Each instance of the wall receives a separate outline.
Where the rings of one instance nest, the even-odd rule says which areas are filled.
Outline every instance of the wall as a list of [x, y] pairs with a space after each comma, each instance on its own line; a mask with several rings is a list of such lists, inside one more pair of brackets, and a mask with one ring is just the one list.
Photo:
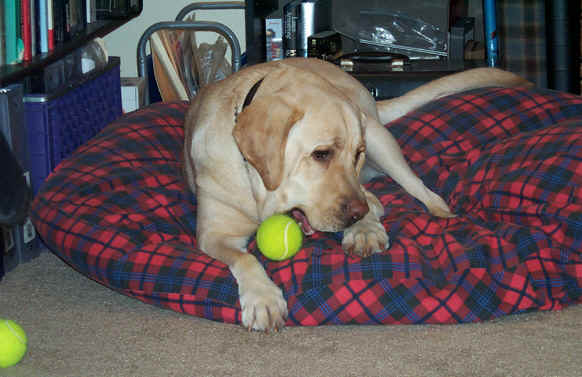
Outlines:
[[[140, 16], [134, 19], [108, 35], [104, 38], [109, 54], [113, 56], [121, 56], [121, 77], [133, 77], [137, 76], [136, 52], [138, 41], [143, 32], [151, 25], [157, 22], [164, 21], [172, 21], [183, 7], [193, 2], [203, 2], [203, 0], [172, 0], [168, 1], [152, 0], [143, 0], [143, 10]], [[223, 23], [233, 30], [240, 42], [243, 52], [245, 48], [245, 35], [244, 10], [218, 10], [214, 11], [196, 11], [196, 19], [203, 21], [215, 21]], [[216, 34], [211, 33], [201, 32], [197, 37], [200, 42], [213, 42], [216, 38]]]

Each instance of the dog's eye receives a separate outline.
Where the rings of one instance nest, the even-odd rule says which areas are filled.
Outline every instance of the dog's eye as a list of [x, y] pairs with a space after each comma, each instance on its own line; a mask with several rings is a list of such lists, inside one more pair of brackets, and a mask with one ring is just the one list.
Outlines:
[[326, 162], [332, 159], [333, 154], [332, 150], [326, 149], [322, 150], [316, 150], [312, 153], [312, 157], [315, 161], [322, 162]]

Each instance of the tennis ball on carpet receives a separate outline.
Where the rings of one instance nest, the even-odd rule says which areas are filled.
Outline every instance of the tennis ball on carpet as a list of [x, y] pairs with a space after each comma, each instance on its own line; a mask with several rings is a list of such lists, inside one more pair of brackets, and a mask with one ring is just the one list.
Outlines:
[[23, 329], [15, 322], [11, 320], [0, 319], [0, 368], [6, 368], [15, 365], [21, 360], [25, 353], [27, 348], [27, 336]]
[[291, 258], [301, 249], [303, 238], [303, 234], [301, 229], [294, 219], [286, 215], [277, 214], [271, 216], [261, 223], [257, 231], [256, 239], [259, 250], [268, 258], [272, 260], [279, 261]]

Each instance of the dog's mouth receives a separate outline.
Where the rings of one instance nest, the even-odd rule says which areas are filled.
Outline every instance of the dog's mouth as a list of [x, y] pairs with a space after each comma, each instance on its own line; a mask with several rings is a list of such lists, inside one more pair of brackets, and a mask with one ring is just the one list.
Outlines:
[[290, 215], [297, 221], [301, 228], [304, 234], [308, 236], [313, 234], [315, 232], [309, 221], [307, 217], [303, 211], [297, 208], [294, 208], [290, 210]]

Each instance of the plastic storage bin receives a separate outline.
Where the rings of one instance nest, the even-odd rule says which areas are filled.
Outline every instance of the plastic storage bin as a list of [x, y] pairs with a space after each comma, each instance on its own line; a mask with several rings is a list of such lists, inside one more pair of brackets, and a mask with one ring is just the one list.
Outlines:
[[118, 57], [110, 57], [108, 65], [100, 71], [93, 71], [78, 81], [57, 92], [48, 94], [34, 94], [26, 95], [24, 99], [25, 107], [25, 120], [28, 130], [32, 189], [35, 195], [45, 179], [58, 164], [110, 123], [122, 114], [120, 72], [120, 61]]

